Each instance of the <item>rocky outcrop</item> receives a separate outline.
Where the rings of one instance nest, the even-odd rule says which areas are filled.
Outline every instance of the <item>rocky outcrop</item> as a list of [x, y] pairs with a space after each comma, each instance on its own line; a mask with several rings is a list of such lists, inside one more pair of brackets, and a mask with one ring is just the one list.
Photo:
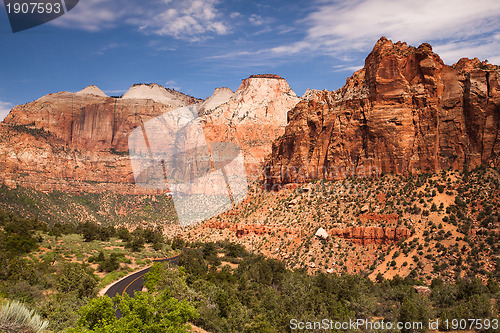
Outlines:
[[404, 227], [364, 227], [355, 226], [343, 228], [344, 229], [334, 228], [330, 229], [329, 234], [334, 237], [340, 237], [358, 244], [366, 245], [369, 244], [387, 244], [399, 241], [400, 240], [408, 238], [411, 236], [411, 231]]
[[92, 86], [89, 86], [76, 93], [76, 95], [94, 95], [104, 97], [108, 97], [101, 89], [94, 85], [90, 85]]
[[201, 104], [199, 113], [202, 115], [212, 112], [216, 108], [223, 104], [227, 103], [235, 93], [229, 88], [223, 87], [221, 88], [216, 88], [213, 94], [209, 97]]
[[[31, 103], [15, 107], [0, 126], [0, 182], [12, 187], [19, 185], [46, 191], [60, 190], [70, 192], [99, 192], [106, 190], [127, 194], [141, 194], [145, 192], [134, 184], [134, 179], [128, 156], [128, 135], [132, 130], [148, 120], [171, 110], [172, 106], [149, 99], [112, 98], [101, 95], [99, 87], [91, 86], [77, 93], [61, 92], [45, 96]], [[197, 102], [188, 96], [178, 99], [176, 103]]]
[[[31, 103], [15, 107], [0, 125], [0, 182], [11, 187], [20, 186], [32, 187], [43, 191], [98, 192], [109, 190], [124, 194], [159, 193], [155, 190], [145, 190], [135, 185], [134, 178], [128, 154], [128, 137], [131, 132], [149, 120], [177, 108], [194, 104], [200, 105], [203, 101], [155, 84], [139, 84], [133, 86], [120, 98], [107, 97], [97, 86], [90, 86], [76, 93], [62, 92], [47, 95]], [[286, 114], [299, 100], [283, 78], [255, 76], [244, 81], [239, 89], [234, 93], [228, 88], [219, 88], [203, 104], [204, 110], [209, 113], [201, 116], [207, 141], [232, 142], [239, 145], [244, 155], [246, 165], [261, 167], [265, 154], [270, 152], [272, 141], [283, 132], [286, 121]]]
[[222, 230], [227, 229], [235, 233], [236, 237], [240, 238], [245, 236], [254, 234], [259, 236], [272, 234], [275, 233], [279, 233], [293, 235], [300, 235], [302, 231], [298, 228], [289, 228], [278, 226], [262, 225], [264, 224], [254, 225], [256, 224], [246, 225], [234, 223], [222, 222], [211, 221], [204, 224], [203, 226], [207, 228]]
[[135, 100], [148, 99], [157, 102], [162, 103], [174, 109], [177, 108], [182, 107], [186, 105], [191, 105], [202, 101], [191, 96], [186, 95], [180, 92], [162, 86], [157, 84], [135, 84], [124, 94], [122, 95], [121, 99], [131, 99]]
[[243, 81], [239, 88], [227, 101], [208, 112], [202, 116], [202, 122], [207, 140], [218, 142], [231, 142], [236, 144], [244, 151], [247, 174], [251, 177], [261, 174], [264, 159], [271, 151], [272, 142], [283, 134], [287, 121], [287, 112], [295, 106], [300, 100], [289, 86], [286, 80], [276, 75], [262, 74], [260, 75], [253, 75]]
[[461, 169], [466, 165], [470, 168], [483, 164], [500, 166], [500, 92], [499, 67], [476, 60], [462, 59], [453, 66], [446, 66], [429, 44], [423, 44], [416, 48], [400, 42], [394, 43], [382, 37], [366, 59], [364, 68], [354, 73], [339, 90], [333, 92], [308, 90], [299, 104], [287, 114], [289, 122], [284, 135], [273, 144], [272, 155], [266, 163], [265, 180], [269, 186], [290, 183], [300, 183], [316, 178], [339, 179], [351, 174], [362, 176], [385, 173], [411, 174], [436, 171], [449, 168]]
[[328, 239], [329, 235], [328, 234], [324, 228], [320, 227], [315, 234], [316, 237], [320, 238], [325, 240]]

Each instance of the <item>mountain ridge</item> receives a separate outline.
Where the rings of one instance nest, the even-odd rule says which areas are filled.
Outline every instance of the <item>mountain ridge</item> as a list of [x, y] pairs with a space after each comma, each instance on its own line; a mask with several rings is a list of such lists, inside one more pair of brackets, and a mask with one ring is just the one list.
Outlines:
[[357, 71], [347, 79], [344, 86], [335, 91], [308, 90], [300, 103], [288, 113], [288, 123], [284, 135], [273, 144], [272, 154], [266, 163], [265, 180], [269, 187], [290, 183], [299, 183], [318, 178], [337, 179], [349, 174], [368, 176], [374, 172], [412, 174], [437, 171], [449, 168], [460, 169], [467, 165], [470, 169], [483, 164], [499, 167], [500, 163], [500, 74], [499, 67], [474, 59], [462, 59], [454, 66], [447, 66], [426, 42], [415, 48], [401, 42], [394, 43], [383, 36], [375, 45], [372, 52], [367, 56], [364, 68]]
[[[171, 89], [165, 88], [157, 84], [135, 84], [120, 98], [106, 97], [97, 86], [90, 86], [77, 93], [63, 92], [49, 94], [29, 103], [14, 107], [1, 124], [0, 153], [0, 182], [10, 187], [21, 186], [30, 187], [46, 192], [57, 190], [72, 192], [100, 192], [108, 190], [123, 194], [158, 194], [158, 191], [147, 191], [135, 185], [128, 155], [128, 135], [135, 128], [153, 118], [180, 107], [195, 104], [200, 105], [202, 101]], [[284, 127], [283, 121], [291, 104], [279, 104], [280, 99], [288, 100], [289, 96], [278, 90], [275, 95], [258, 94], [258, 89], [245, 92], [245, 88], [253, 87], [253, 84], [244, 85], [245, 80], [250, 80], [256, 84], [263, 83], [270, 89], [275, 85], [285, 85], [287, 93], [290, 89], [285, 79], [279, 81], [262, 77], [243, 80], [242, 86], [234, 94], [227, 88], [217, 89], [213, 92], [227, 92], [225, 98], [211, 101], [211, 108], [229, 115], [226, 120], [220, 121], [209, 116], [200, 115], [207, 128], [206, 135], [209, 141], [231, 141], [231, 137], [222, 137], [217, 134], [227, 132], [233, 124], [230, 113], [245, 108], [257, 113], [259, 108], [275, 105], [268, 113], [277, 113], [276, 118], [282, 120], [278, 127]], [[267, 139], [257, 142], [251, 137], [239, 137], [245, 153], [249, 151], [249, 145], [245, 145], [245, 141], [252, 141], [252, 149], [258, 150], [264, 146], [269, 147], [276, 136], [273, 129], [275, 118], [270, 115], [269, 119], [254, 119], [253, 125], [270, 128]], [[260, 168], [264, 157], [258, 156], [256, 160], [250, 160], [248, 164]], [[232, 97], [232, 104], [239, 107], [226, 111], [227, 103]]]

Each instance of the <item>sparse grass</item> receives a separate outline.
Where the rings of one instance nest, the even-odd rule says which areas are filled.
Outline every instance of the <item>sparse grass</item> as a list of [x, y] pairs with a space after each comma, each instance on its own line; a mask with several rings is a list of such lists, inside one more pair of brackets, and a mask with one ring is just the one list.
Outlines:
[[[10, 189], [4, 185], [0, 185], [0, 207], [8, 211], [15, 211], [27, 218], [36, 218], [49, 224], [60, 223], [68, 223], [77, 224], [78, 222], [93, 221], [106, 225], [122, 225], [126, 224], [134, 227], [144, 222], [149, 225], [153, 225], [157, 223], [174, 224], [178, 221], [171, 197], [162, 195], [148, 196], [122, 195], [110, 192], [96, 193], [75, 194], [55, 191], [47, 194], [36, 190], [20, 187], [16, 189]], [[144, 209], [149, 206], [148, 210]]]
[[103, 288], [127, 275], [131, 272], [132, 272], [132, 268], [128, 270], [114, 271], [107, 274], [103, 277], [102, 277], [98, 287], [99, 289], [103, 289]]

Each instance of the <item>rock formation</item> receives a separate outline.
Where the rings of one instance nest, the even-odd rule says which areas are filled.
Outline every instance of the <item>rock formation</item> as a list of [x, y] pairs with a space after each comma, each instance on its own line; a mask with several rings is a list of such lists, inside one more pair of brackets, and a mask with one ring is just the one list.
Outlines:
[[272, 155], [266, 163], [265, 180], [268, 185], [304, 182], [316, 178], [338, 179], [350, 174], [361, 176], [392, 172], [406, 174], [432, 172], [448, 168], [461, 169], [465, 166], [472, 168], [482, 164], [500, 166], [500, 77], [499, 67], [474, 59], [462, 59], [453, 66], [446, 66], [429, 44], [423, 44], [416, 48], [400, 42], [394, 43], [383, 37], [376, 44], [373, 50], [366, 59], [364, 68], [354, 73], [338, 91], [307, 91], [300, 103], [288, 113], [288, 123], [284, 135], [273, 144]]
[[254, 224], [247, 225], [235, 223], [219, 222], [212, 221], [204, 224], [203, 227], [222, 230], [227, 229], [235, 233], [236, 237], [240, 238], [247, 235], [258, 235], [256, 236], [269, 235], [275, 233], [287, 234], [292, 235], [301, 235], [301, 230], [298, 228], [288, 228], [280, 226], [263, 225], [263, 224], [254, 225]]
[[328, 234], [324, 228], [320, 227], [315, 234], [316, 237], [320, 238], [325, 240], [328, 239], [329, 235]]
[[13, 187], [19, 185], [45, 191], [61, 190], [71, 192], [98, 192], [109, 190], [124, 194], [151, 193], [151, 190], [144, 190], [134, 184], [134, 178], [128, 154], [128, 135], [136, 128], [151, 119], [179, 107], [195, 104], [201, 105], [207, 114], [202, 116], [207, 141], [233, 142], [239, 145], [245, 155], [245, 162], [261, 168], [265, 154], [270, 152], [272, 141], [283, 132], [286, 121], [286, 114], [299, 100], [283, 78], [272, 76], [256, 76], [245, 80], [235, 94], [229, 88], [219, 88], [202, 105], [203, 101], [155, 84], [140, 84], [132, 86], [121, 98], [107, 97], [97, 86], [90, 86], [76, 93], [62, 92], [47, 95], [33, 102], [15, 107], [0, 125], [0, 183]]
[[[11, 186], [19, 185], [45, 191], [61, 190], [71, 192], [99, 192], [105, 190], [111, 190], [121, 193], [137, 194], [145, 192], [133, 184], [134, 180], [128, 157], [128, 145], [127, 140], [129, 133], [143, 122], [171, 110], [173, 106], [143, 98], [107, 98], [98, 87], [91, 86], [77, 93], [61, 92], [45, 96], [31, 103], [15, 107], [0, 126], [0, 181]], [[171, 104], [195, 103], [200, 100], [176, 92], [180, 97]]]
[[174, 109], [188, 105], [194, 104], [200, 102], [201, 100], [195, 98], [157, 84], [135, 84], [124, 94], [122, 95], [121, 99], [132, 99], [134, 100], [147, 99], [167, 105]]
[[76, 93], [76, 95], [94, 95], [104, 97], [108, 97], [101, 89], [94, 85], [90, 85], [92, 86], [89, 86]]
[[355, 227], [347, 227], [343, 229], [335, 228], [330, 229], [329, 234], [334, 237], [340, 237], [351, 241], [354, 243], [365, 245], [370, 244], [387, 244], [411, 237], [411, 231], [404, 227], [361, 227], [357, 226]]
[[248, 174], [252, 177], [261, 173], [264, 159], [271, 151], [272, 142], [284, 133], [284, 129], [287, 122], [287, 112], [295, 106], [300, 100], [292, 90], [286, 80], [276, 75], [266, 74], [262, 75], [253, 75], [243, 81], [239, 88], [226, 102], [211, 110], [204, 110], [207, 112], [202, 117], [207, 140], [219, 142], [231, 142], [237, 144], [245, 154], [245, 162]]
[[229, 88], [223, 87], [221, 88], [216, 88], [213, 94], [209, 97], [201, 104], [200, 109], [200, 115], [206, 114], [212, 112], [216, 108], [223, 104], [227, 103], [234, 94], [234, 92]]

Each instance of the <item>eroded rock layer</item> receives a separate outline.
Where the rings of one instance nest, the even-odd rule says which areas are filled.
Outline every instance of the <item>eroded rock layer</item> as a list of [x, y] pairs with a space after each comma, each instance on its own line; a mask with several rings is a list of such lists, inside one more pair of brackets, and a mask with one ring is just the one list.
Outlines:
[[411, 231], [404, 227], [395, 228], [397, 227], [347, 227], [343, 229], [333, 228], [329, 230], [329, 234], [334, 237], [338, 237], [346, 239], [358, 244], [366, 245], [369, 244], [387, 244], [399, 241], [400, 240], [409, 238], [411, 235]]
[[33, 102], [15, 107], [0, 125], [0, 183], [12, 187], [20, 186], [33, 188], [47, 192], [58, 190], [69, 192], [100, 192], [108, 190], [123, 194], [158, 194], [165, 190], [145, 190], [135, 184], [129, 156], [128, 138], [131, 132], [149, 120], [180, 107], [195, 104], [200, 106], [202, 121], [207, 141], [236, 143], [242, 149], [250, 178], [262, 169], [265, 154], [270, 152], [272, 143], [279, 135], [283, 134], [286, 123], [286, 114], [299, 100], [284, 79], [278, 76], [256, 75], [243, 81], [239, 89], [234, 94], [229, 88], [218, 88], [202, 106], [203, 101], [155, 84], [141, 84], [132, 86], [129, 91], [120, 98], [107, 97], [97, 86], [90, 86], [77, 93], [61, 92], [47, 95]]
[[474, 59], [462, 59], [453, 66], [446, 66], [429, 44], [423, 44], [416, 48], [400, 42], [394, 43], [382, 37], [366, 59], [364, 68], [354, 73], [338, 91], [308, 91], [300, 102], [288, 114], [288, 123], [284, 135], [273, 144], [272, 154], [266, 164], [265, 181], [269, 186], [290, 183], [299, 183], [318, 178], [337, 179], [352, 174], [360, 176], [393, 172], [401, 174], [411, 174], [436, 171], [449, 168], [461, 169], [465, 166], [472, 168], [482, 164], [500, 166], [500, 92], [499, 67]]

